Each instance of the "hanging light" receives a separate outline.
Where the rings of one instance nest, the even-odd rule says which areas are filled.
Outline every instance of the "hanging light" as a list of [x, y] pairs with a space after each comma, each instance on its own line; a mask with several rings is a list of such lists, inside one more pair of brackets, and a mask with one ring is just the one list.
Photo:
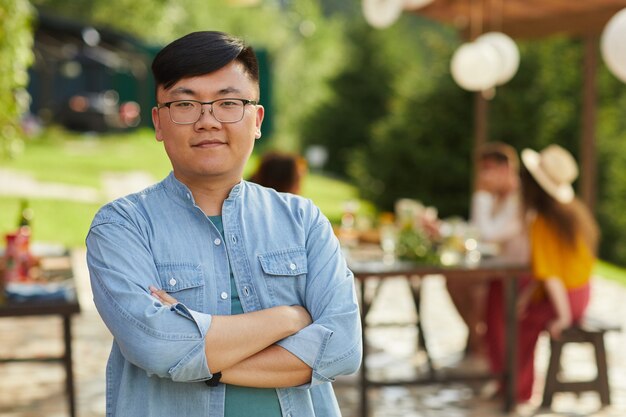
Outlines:
[[625, 45], [626, 35], [626, 9], [622, 9], [609, 20], [602, 33], [600, 44], [602, 56], [609, 70], [621, 81], [626, 82], [626, 49]]
[[464, 89], [470, 91], [485, 91], [495, 86], [500, 72], [499, 67], [500, 59], [496, 50], [490, 43], [482, 42], [470, 42], [462, 45], [456, 50], [452, 58], [450, 67], [453, 78], [458, 85]]
[[404, 4], [404, 0], [362, 0], [362, 10], [366, 21], [372, 26], [379, 29], [386, 28], [390, 26], [399, 18], [402, 13]]
[[499, 59], [497, 80], [496, 81], [496, 85], [501, 85], [511, 80], [518, 70], [520, 59], [519, 50], [514, 40], [504, 33], [498, 32], [489, 32], [479, 36], [476, 40], [477, 43], [486, 43], [492, 45], [496, 51]]

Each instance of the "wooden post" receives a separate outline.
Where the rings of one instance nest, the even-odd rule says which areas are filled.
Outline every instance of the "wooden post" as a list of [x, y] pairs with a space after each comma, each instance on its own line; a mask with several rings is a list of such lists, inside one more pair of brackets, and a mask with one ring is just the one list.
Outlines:
[[474, 138], [473, 161], [475, 163], [477, 159], [477, 151], [487, 142], [488, 134], [488, 102], [483, 96], [482, 92], [476, 92], [474, 95]]
[[598, 58], [598, 37], [590, 36], [584, 39], [583, 78], [583, 95], [581, 129], [582, 131], [579, 156], [581, 171], [579, 186], [579, 192], [582, 200], [589, 208], [593, 213], [595, 210], [597, 193], [596, 188], [597, 165], [595, 139], [596, 113], [596, 105], [597, 93], [596, 78]]

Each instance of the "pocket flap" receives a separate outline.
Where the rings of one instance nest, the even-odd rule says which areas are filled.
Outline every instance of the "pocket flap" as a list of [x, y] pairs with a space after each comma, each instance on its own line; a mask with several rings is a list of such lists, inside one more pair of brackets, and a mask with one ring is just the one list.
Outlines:
[[269, 275], [294, 276], [308, 273], [307, 272], [307, 261], [305, 248], [295, 248], [271, 252], [269, 253], [258, 255], [258, 258], [264, 272]]
[[157, 264], [156, 266], [158, 271], [161, 288], [168, 292], [174, 292], [205, 285], [201, 269], [198, 265], [175, 263], [167, 263], [165, 264]]

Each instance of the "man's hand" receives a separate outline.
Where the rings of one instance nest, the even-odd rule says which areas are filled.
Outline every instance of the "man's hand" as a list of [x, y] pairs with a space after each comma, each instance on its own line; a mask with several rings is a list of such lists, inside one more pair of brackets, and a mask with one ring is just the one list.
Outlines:
[[151, 295], [158, 299], [160, 301], [165, 305], [167, 306], [171, 306], [177, 303], [177, 300], [165, 291], [166, 290], [158, 289], [154, 286], [150, 286], [149, 289], [151, 293]]

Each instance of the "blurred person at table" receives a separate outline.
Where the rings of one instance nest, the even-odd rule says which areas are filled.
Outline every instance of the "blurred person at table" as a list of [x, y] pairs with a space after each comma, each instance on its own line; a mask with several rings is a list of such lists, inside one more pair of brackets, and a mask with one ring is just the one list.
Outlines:
[[[580, 321], [588, 305], [590, 294], [590, 281], [599, 234], [596, 222], [587, 208], [575, 195], [572, 184], [578, 175], [578, 167], [572, 155], [559, 145], [550, 145], [539, 153], [528, 148], [522, 151], [521, 185], [524, 208], [529, 220], [530, 255], [532, 278], [523, 283], [523, 288], [518, 299], [519, 326], [518, 331], [518, 349], [517, 402], [525, 402], [531, 398], [534, 376], [534, 355], [536, 343], [541, 332], [547, 330], [552, 338], [558, 339], [564, 329]], [[495, 344], [493, 349], [495, 370], [501, 372], [503, 365], [504, 325], [494, 326]]]
[[274, 151], [272, 151], [263, 155], [259, 164], [256, 170], [249, 180], [257, 184], [274, 189], [279, 192], [287, 192], [295, 194], [300, 194], [302, 180], [306, 172], [306, 161], [302, 158], [296, 155]]
[[[528, 242], [525, 224], [523, 220], [519, 191], [519, 159], [514, 148], [502, 142], [490, 142], [478, 149], [475, 190], [472, 196], [470, 224], [477, 232], [479, 242], [485, 246], [497, 248], [494, 256], [505, 261], [518, 264], [528, 262]], [[471, 282], [459, 280], [448, 280], [447, 285], [451, 298], [468, 329], [467, 343], [464, 358], [456, 367], [470, 371], [487, 370], [489, 366], [486, 353], [485, 332], [489, 330], [486, 304], [490, 285], [500, 286], [500, 281], [486, 282]]]
[[258, 63], [252, 48], [224, 32], [193, 32], [165, 46], [154, 58], [152, 68], [156, 84], [157, 105], [151, 110], [157, 141], [162, 142], [174, 170], [161, 183], [107, 204], [96, 214], [87, 237], [87, 256], [95, 305], [114, 338], [107, 368], [107, 415], [118, 417], [168, 417], [176, 415], [188, 417], [286, 417], [341, 416], [331, 383], [338, 375], [356, 372], [361, 360], [361, 328], [352, 272], [348, 269], [329, 221], [310, 201], [292, 194], [282, 193], [242, 180], [243, 169], [261, 132], [264, 109], [259, 103]]

